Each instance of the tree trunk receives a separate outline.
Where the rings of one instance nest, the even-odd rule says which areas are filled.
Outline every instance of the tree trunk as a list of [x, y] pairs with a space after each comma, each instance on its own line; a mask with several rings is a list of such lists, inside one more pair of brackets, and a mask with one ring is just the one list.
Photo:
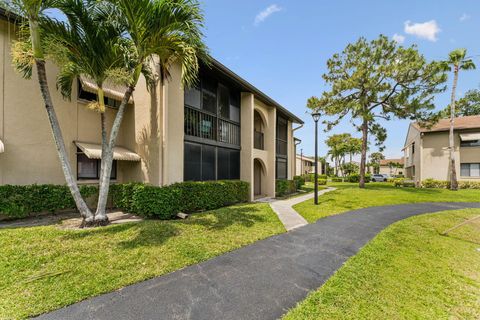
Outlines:
[[110, 183], [110, 179], [112, 168], [113, 156], [113, 152], [120, 127], [122, 122], [126, 107], [134, 90], [134, 86], [130, 85], [126, 91], [115, 118], [110, 134], [107, 147], [104, 154], [102, 154], [102, 170], [99, 185], [100, 186], [97, 210], [95, 214], [95, 225], [103, 225], [108, 223], [108, 219], [106, 215], [106, 207]]
[[364, 117], [362, 127], [362, 148], [361, 155], [360, 168], [360, 172], [359, 187], [361, 188], [365, 188], [365, 176], [366, 160], [367, 154], [368, 132], [368, 121]]
[[451, 109], [450, 122], [449, 139], [450, 161], [451, 168], [450, 183], [450, 190], [458, 190], [458, 186], [456, 170], [455, 152], [454, 131], [455, 107], [455, 97], [459, 71], [458, 66], [454, 66], [454, 78], [451, 97]]
[[38, 79], [42, 96], [44, 100], [47, 113], [56, 147], [66, 181], [76, 205], [80, 213], [84, 220], [84, 223], [93, 220], [93, 215], [82, 197], [71, 168], [60, 127], [53, 105], [49, 91], [44, 60], [36, 59], [35, 63], [36, 63]]

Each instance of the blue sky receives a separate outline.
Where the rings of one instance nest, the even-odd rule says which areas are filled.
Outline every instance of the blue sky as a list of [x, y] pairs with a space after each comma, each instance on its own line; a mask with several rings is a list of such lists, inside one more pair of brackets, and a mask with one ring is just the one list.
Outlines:
[[[474, 58], [479, 70], [466, 72], [460, 75], [458, 94], [462, 95], [469, 89], [480, 87], [480, 1], [476, 0], [361, 0], [276, 1], [254, 0], [204, 0], [202, 4], [206, 20], [206, 41], [213, 56], [254, 85], [303, 119], [306, 125], [295, 134], [303, 141], [301, 145], [305, 154], [312, 154], [314, 149], [313, 136], [313, 124], [305, 106], [308, 98], [313, 95], [320, 95], [326, 88], [321, 76], [326, 70], [326, 62], [335, 52], [341, 52], [346, 45], [362, 36], [372, 39], [383, 33], [391, 38], [395, 35], [406, 47], [416, 43], [420, 52], [430, 60], [445, 59], [451, 50], [462, 47]], [[394, 120], [385, 124], [388, 132], [385, 155], [392, 157], [400, 156], [409, 121]], [[320, 132], [319, 155], [327, 154], [323, 142], [327, 136], [334, 133], [349, 132], [358, 137], [359, 135], [347, 120], [329, 133]], [[437, 109], [448, 105], [450, 92], [446, 92], [436, 98]], [[448, 83], [451, 89], [451, 76]]]

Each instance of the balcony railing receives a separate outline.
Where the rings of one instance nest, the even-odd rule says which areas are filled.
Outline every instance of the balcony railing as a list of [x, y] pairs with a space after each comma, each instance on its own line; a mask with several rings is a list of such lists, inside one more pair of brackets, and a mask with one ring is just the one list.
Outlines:
[[255, 149], [264, 150], [264, 132], [254, 131], [254, 147]]
[[185, 134], [190, 136], [217, 141], [228, 144], [239, 146], [240, 144], [240, 128], [239, 124], [227, 120], [221, 119], [216, 116], [197, 109], [185, 106], [185, 111], [184, 130]]

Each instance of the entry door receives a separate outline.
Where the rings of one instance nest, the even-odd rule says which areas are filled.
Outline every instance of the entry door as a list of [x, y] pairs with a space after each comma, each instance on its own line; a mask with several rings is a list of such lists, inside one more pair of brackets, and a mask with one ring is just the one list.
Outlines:
[[262, 194], [261, 185], [261, 181], [262, 169], [260, 164], [256, 161], [255, 160], [254, 167], [254, 194], [255, 196], [260, 195]]

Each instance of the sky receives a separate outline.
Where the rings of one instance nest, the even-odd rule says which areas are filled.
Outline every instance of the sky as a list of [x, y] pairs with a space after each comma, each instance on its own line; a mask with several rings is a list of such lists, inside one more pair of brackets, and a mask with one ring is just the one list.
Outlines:
[[[370, 40], [383, 34], [406, 46], [417, 45], [419, 51], [429, 60], [446, 60], [449, 52], [457, 48], [466, 48], [468, 56], [472, 56], [479, 69], [460, 73], [457, 95], [461, 96], [469, 89], [480, 88], [480, 0], [474, 0], [324, 0], [272, 0], [203, 0], [202, 5], [205, 15], [205, 35], [211, 54], [218, 60], [305, 121], [304, 127], [296, 131], [296, 136], [303, 141], [297, 150], [303, 149], [305, 155], [314, 155], [314, 125], [306, 107], [306, 100], [312, 96], [319, 96], [328, 88], [321, 77], [326, 71], [326, 61], [335, 53], [341, 52], [348, 43], [354, 42], [362, 36]], [[384, 124], [388, 133], [384, 154], [388, 157], [400, 157], [408, 127], [409, 121], [395, 119]], [[324, 156], [327, 152], [324, 142], [330, 134], [347, 132], [359, 138], [361, 136], [346, 119], [330, 132], [325, 133], [321, 124], [319, 134], [319, 155]], [[442, 109], [449, 103], [452, 77], [449, 76], [447, 92], [436, 96], [436, 109]]]

